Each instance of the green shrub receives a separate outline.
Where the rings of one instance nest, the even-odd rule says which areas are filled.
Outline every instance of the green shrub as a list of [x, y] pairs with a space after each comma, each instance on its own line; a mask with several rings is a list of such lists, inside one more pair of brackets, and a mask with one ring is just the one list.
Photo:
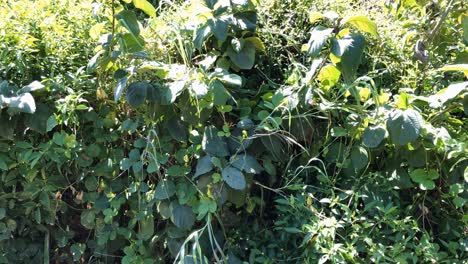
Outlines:
[[368, 6], [339, 1], [220, 1], [214, 0], [181, 2], [130, 0], [103, 3], [36, 0], [33, 12], [24, 10], [30, 1], [8, 1], [0, 10], [12, 23], [0, 22], [2, 53], [0, 96], [0, 263], [72, 262], [115, 263], [419, 263], [460, 263], [467, 258], [466, 222], [467, 140], [468, 73], [464, 59], [468, 18], [459, 1], [425, 3], [397, 0], [398, 4]]

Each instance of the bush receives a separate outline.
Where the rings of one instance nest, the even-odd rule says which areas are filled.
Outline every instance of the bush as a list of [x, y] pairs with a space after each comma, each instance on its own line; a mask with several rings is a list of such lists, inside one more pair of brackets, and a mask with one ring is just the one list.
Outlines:
[[180, 2], [135, 0], [75, 3], [40, 0], [31, 12], [25, 10], [30, 1], [7, 1], [0, 12], [13, 23], [0, 23], [2, 58], [0, 92], [0, 263], [62, 262], [125, 263], [243, 263], [458, 263], [467, 258], [466, 222], [467, 142], [468, 71], [466, 65], [468, 16], [461, 1], [414, 2], [362, 5], [339, 1], [194, 1]]

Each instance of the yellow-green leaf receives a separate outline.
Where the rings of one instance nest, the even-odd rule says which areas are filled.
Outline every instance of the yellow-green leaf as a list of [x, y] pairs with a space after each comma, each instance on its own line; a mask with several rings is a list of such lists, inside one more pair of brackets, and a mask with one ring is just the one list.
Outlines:
[[331, 64], [329, 64], [321, 69], [321, 70], [317, 77], [318, 79], [325, 88], [329, 88], [334, 86], [339, 80], [341, 73], [337, 67]]
[[454, 64], [452, 65], [446, 65], [439, 70], [444, 71], [461, 71], [466, 75], [464, 76], [468, 77], [468, 64]]
[[309, 14], [309, 21], [310, 23], [314, 23], [319, 20], [325, 17], [322, 13], [316, 12], [312, 12], [310, 13]]
[[146, 0], [133, 0], [133, 5], [134, 3], [135, 7], [141, 10], [148, 15], [153, 18], [157, 17], [156, 16], [156, 10], [151, 3], [150, 3]]
[[347, 18], [342, 21], [342, 25], [350, 24], [357, 28], [359, 30], [363, 32], [369, 33], [377, 37], [378, 37], [377, 26], [374, 22], [370, 21], [366, 16], [353, 16], [348, 18]]

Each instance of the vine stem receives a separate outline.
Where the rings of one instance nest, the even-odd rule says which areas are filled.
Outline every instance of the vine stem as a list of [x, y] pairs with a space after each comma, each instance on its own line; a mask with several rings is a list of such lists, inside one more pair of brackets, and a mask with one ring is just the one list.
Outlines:
[[115, 32], [115, 9], [114, 4], [115, 6], [115, 0], [113, 0], [111, 1], [112, 17], [112, 38], [114, 38]]
[[436, 25], [433, 29], [429, 34], [428, 41], [427, 39], [427, 44], [431, 43], [435, 35], [440, 28], [443, 22], [446, 18], [451, 9], [452, 9], [454, 0], [450, 0], [450, 1], [447, 6], [446, 10], [442, 13], [442, 15], [440, 19]]

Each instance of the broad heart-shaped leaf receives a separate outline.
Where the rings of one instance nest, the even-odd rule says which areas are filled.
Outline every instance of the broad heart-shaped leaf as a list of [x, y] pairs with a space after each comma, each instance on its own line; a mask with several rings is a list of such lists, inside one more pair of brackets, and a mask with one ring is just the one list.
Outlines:
[[0, 139], [3, 138], [12, 140], [14, 135], [17, 119], [15, 116], [10, 116], [4, 111], [0, 111], [0, 122], [1, 126], [0, 133]]
[[390, 136], [392, 142], [397, 145], [404, 145], [413, 141], [418, 138], [421, 132], [421, 128], [422, 118], [420, 114], [413, 109], [409, 109], [403, 110], [395, 109], [390, 113], [389, 117], [386, 122], [387, 126]]
[[159, 181], [155, 191], [155, 199], [160, 200], [168, 199], [174, 195], [176, 191], [175, 185], [172, 181], [164, 179], [164, 180]]
[[441, 107], [464, 92], [468, 92], [468, 82], [463, 82], [461, 83], [454, 83], [448, 86], [447, 88], [443, 89], [435, 94], [428, 97], [429, 105], [429, 106], [433, 108], [437, 108]]
[[33, 81], [33, 82], [25, 86], [18, 91], [18, 94], [22, 94], [23, 93], [36, 91], [44, 88], [45, 87], [41, 82], [37, 81]]
[[150, 3], [146, 0], [133, 0], [133, 3], [135, 7], [141, 10], [149, 16], [153, 18], [157, 17], [156, 16], [156, 10], [151, 3]]
[[190, 85], [190, 89], [191, 93], [197, 97], [199, 99], [203, 98], [207, 93], [208, 91], [208, 86], [203, 82], [199, 80], [194, 80]]
[[218, 40], [223, 42], [226, 40], [228, 33], [228, 23], [225, 19], [221, 18], [209, 18], [207, 22], [208, 26], [210, 27], [211, 31]]
[[116, 18], [122, 26], [124, 26], [129, 32], [135, 36], [139, 36], [140, 30], [138, 22], [136, 15], [133, 11], [128, 10], [124, 10], [115, 15]]
[[114, 99], [116, 103], [118, 102], [126, 86], [127, 80], [128, 82], [128, 77], [124, 77], [119, 80], [114, 91]]
[[197, 178], [203, 174], [204, 174], [211, 171], [214, 168], [211, 160], [211, 156], [209, 155], [207, 155], [203, 157], [199, 158], [196, 167], [196, 171], [193, 177], [195, 178], [193, 179]]
[[332, 41], [332, 53], [336, 56], [341, 56], [341, 60], [339, 64], [339, 68], [344, 78], [345, 82], [350, 83], [354, 81], [357, 70], [361, 62], [361, 58], [364, 50], [365, 44], [365, 37], [361, 34], [351, 34], [353, 35], [348, 35], [339, 40]]
[[190, 230], [195, 222], [195, 215], [192, 210], [192, 208], [184, 205], [175, 205], [172, 209], [171, 221], [178, 227], [183, 229]]
[[443, 67], [439, 69], [442, 71], [461, 71], [466, 75], [464, 76], [468, 77], [468, 63], [466, 64], [458, 64], [446, 65]]
[[127, 102], [133, 107], [135, 108], [139, 106], [143, 103], [145, 99], [147, 94], [147, 90], [150, 85], [149, 83], [145, 82], [134, 82], [129, 85], [127, 90], [126, 97]]
[[255, 31], [256, 28], [257, 16], [256, 12], [252, 11], [248, 11], [244, 12], [234, 13], [235, 24], [234, 25], [236, 29], [240, 30], [244, 30]]
[[385, 139], [386, 133], [386, 129], [382, 126], [375, 126], [371, 127], [367, 127], [364, 131], [362, 138], [363, 143], [366, 147], [371, 148], [375, 148], [379, 146], [381, 142]]
[[186, 123], [179, 119], [175, 118], [171, 118], [167, 123], [167, 127], [172, 138], [178, 141], [185, 141], [187, 138], [187, 127]]
[[48, 120], [52, 113], [48, 107], [46, 105], [42, 104], [38, 104], [36, 110], [34, 114], [30, 115], [26, 118], [26, 124], [30, 129], [38, 132], [42, 134], [46, 133], [47, 131], [47, 126]]
[[222, 138], [217, 135], [218, 134], [218, 130], [213, 126], [209, 126], [205, 129], [202, 141], [202, 147], [205, 152], [213, 156], [220, 157], [224, 157], [229, 155], [228, 147], [224, 137]]
[[219, 80], [225, 85], [229, 87], [236, 88], [241, 88], [243, 83], [242, 80], [241, 76], [240, 76], [236, 74], [224, 74]]
[[80, 217], [80, 221], [81, 225], [88, 229], [93, 229], [95, 225], [95, 211], [93, 210], [84, 210], [86, 211], [82, 211]]
[[410, 176], [413, 181], [420, 184], [419, 185], [420, 189], [425, 190], [431, 190], [435, 188], [435, 184], [433, 180], [439, 178], [439, 174], [435, 170], [431, 169], [432, 170], [427, 171], [424, 169], [416, 169], [410, 173]]
[[121, 40], [122, 48], [125, 53], [135, 53], [143, 51], [145, 43], [144, 39], [140, 36], [134, 36], [133, 34], [129, 33], [125, 33], [121, 35]]
[[184, 89], [186, 84], [186, 80], [179, 80], [167, 84], [161, 87], [161, 105], [169, 105], [175, 102], [176, 98], [181, 94]]
[[[18, 111], [31, 114], [35, 112], [36, 110], [36, 106], [35, 101], [33, 97], [30, 93], [24, 93], [17, 96], [8, 98], [7, 104], [9, 108], [13, 108], [18, 110]], [[5, 97], [3, 100], [5, 101]]]
[[377, 26], [374, 22], [370, 21], [366, 16], [362, 16], [360, 15], [358, 16], [353, 16], [345, 19], [340, 23], [343, 25], [350, 24], [357, 28], [359, 30], [363, 32], [369, 33], [377, 37], [378, 37]]
[[368, 155], [367, 151], [363, 147], [355, 146], [352, 150], [350, 155], [351, 161], [351, 166], [355, 169], [359, 170], [365, 167], [369, 161], [368, 159]]
[[213, 103], [218, 106], [225, 105], [228, 99], [229, 99], [229, 95], [228, 92], [224, 86], [220, 81], [217, 80], [211, 83], [211, 88], [213, 95]]
[[204, 42], [210, 35], [212, 33], [211, 28], [208, 24], [201, 26], [195, 31], [194, 40], [193, 40], [195, 47], [199, 50], [201, 50], [202, 47]]
[[327, 41], [332, 35], [333, 31], [333, 28], [326, 28], [322, 26], [317, 26], [312, 30], [310, 40], [309, 38], [308, 47], [308, 52], [309, 56], [314, 57], [316, 57], [320, 52]]
[[250, 69], [253, 67], [255, 60], [255, 46], [250, 42], [245, 42], [244, 46], [238, 54], [233, 48], [230, 44], [227, 49], [227, 54], [228, 56], [234, 64], [236, 66], [240, 69]]
[[232, 188], [238, 190], [242, 190], [246, 188], [246, 182], [245, 177], [240, 170], [236, 168], [231, 166], [226, 166], [222, 171], [222, 176], [225, 182]]
[[257, 174], [264, 170], [263, 169], [263, 168], [253, 156], [246, 154], [241, 154], [231, 158], [231, 166], [232, 166], [244, 172]]

